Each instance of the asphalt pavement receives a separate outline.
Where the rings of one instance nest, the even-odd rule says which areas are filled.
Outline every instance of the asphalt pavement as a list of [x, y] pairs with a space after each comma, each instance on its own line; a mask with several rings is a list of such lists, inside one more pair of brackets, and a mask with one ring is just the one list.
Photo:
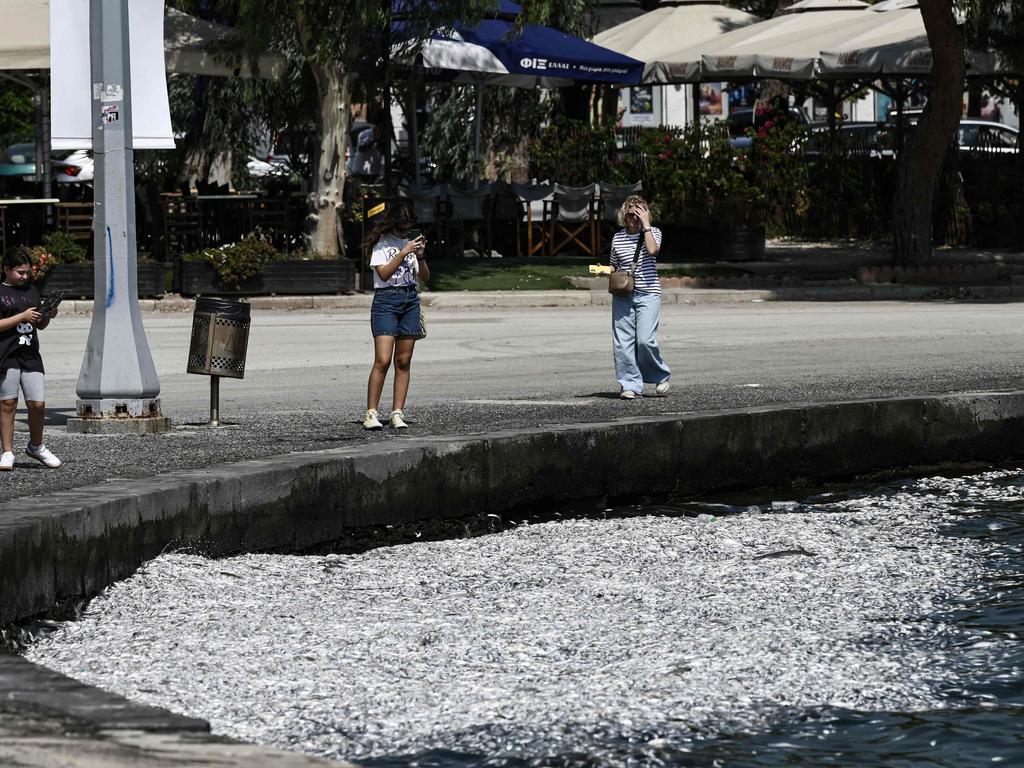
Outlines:
[[[594, 422], [649, 415], [950, 392], [1020, 389], [1024, 369], [1023, 306], [1017, 303], [939, 302], [750, 303], [705, 305], [665, 304], [660, 335], [664, 356], [673, 370], [670, 396], [620, 402], [611, 362], [609, 307], [602, 306], [487, 309], [431, 308], [429, 337], [416, 346], [407, 412], [411, 435], [467, 434], [546, 424]], [[109, 478], [145, 477], [173, 470], [402, 437], [388, 430], [369, 434], [360, 428], [372, 348], [366, 307], [313, 311], [254, 311], [245, 379], [221, 382], [221, 416], [228, 424], [216, 429], [204, 426], [209, 414], [209, 379], [184, 373], [192, 319], [188, 313], [149, 313], [143, 318], [161, 382], [163, 411], [175, 425], [172, 432], [156, 436], [97, 436], [66, 433], [63, 422], [74, 413], [75, 387], [90, 322], [88, 315], [60, 315], [42, 335], [42, 350], [47, 369], [48, 427], [45, 441], [65, 461], [62, 469], [46, 470], [20, 453], [27, 427], [19, 411], [18, 463], [0, 486], [0, 500], [100, 482]], [[391, 403], [389, 378], [381, 407], [386, 415]]]

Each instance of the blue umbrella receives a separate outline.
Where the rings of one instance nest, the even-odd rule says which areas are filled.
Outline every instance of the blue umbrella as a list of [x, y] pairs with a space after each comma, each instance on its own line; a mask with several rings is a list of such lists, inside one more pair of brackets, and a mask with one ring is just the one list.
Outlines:
[[[454, 26], [436, 31], [417, 51], [418, 60], [431, 78], [448, 82], [477, 85], [477, 99], [474, 148], [476, 157], [480, 155], [480, 116], [482, 109], [482, 84], [520, 87], [562, 87], [577, 83], [630, 85], [640, 83], [645, 63], [558, 30], [540, 25], [525, 25], [519, 30], [512, 21], [501, 19], [486, 19], [472, 27]], [[409, 38], [403, 21], [392, 24], [392, 39]]]
[[[419, 60], [433, 78], [458, 83], [509, 85], [520, 87], [559, 87], [575, 83], [605, 83], [626, 85], [640, 83], [645, 63], [561, 31], [540, 25], [525, 25], [518, 30], [513, 22], [502, 19], [485, 19], [472, 28], [457, 26], [436, 31], [418, 50]], [[404, 27], [402, 21], [393, 24], [394, 39], [402, 39]]]

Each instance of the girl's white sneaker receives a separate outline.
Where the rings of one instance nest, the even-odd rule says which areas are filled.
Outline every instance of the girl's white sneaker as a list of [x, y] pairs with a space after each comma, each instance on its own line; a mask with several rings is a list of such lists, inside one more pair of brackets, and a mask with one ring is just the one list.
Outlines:
[[30, 442], [25, 451], [28, 456], [35, 459], [50, 468], [56, 468], [61, 466], [61, 462], [45, 445], [33, 446]]
[[7, 451], [0, 454], [0, 471], [10, 471], [14, 469], [14, 465], [15, 457], [13, 452]]
[[379, 419], [379, 414], [377, 410], [373, 409], [368, 409], [365, 415], [363, 425], [364, 429], [369, 430], [380, 430], [383, 426]]

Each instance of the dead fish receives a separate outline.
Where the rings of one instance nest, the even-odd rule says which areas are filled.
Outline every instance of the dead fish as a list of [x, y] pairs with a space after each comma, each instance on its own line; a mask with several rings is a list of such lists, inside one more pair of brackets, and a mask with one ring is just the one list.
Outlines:
[[777, 551], [756, 556], [753, 560], [775, 559], [792, 556], [800, 556], [817, 557], [816, 553], [811, 552], [801, 548], [794, 549], [790, 549]]

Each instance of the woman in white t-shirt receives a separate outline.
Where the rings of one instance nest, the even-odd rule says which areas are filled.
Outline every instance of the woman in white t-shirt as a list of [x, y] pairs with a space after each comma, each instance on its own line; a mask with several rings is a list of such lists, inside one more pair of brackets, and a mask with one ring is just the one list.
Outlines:
[[631, 270], [639, 246], [639, 257], [634, 274], [635, 288], [629, 296], [613, 296], [612, 307], [613, 357], [621, 398], [630, 400], [642, 396], [644, 384], [653, 384], [657, 395], [665, 395], [669, 392], [671, 371], [662, 357], [657, 340], [660, 317], [661, 289], [656, 267], [656, 259], [662, 243], [662, 231], [652, 225], [650, 208], [642, 197], [633, 194], [624, 201], [616, 216], [621, 228], [612, 239], [610, 264], [614, 271]]
[[365, 246], [371, 250], [370, 264], [374, 283], [374, 297], [371, 309], [371, 328], [374, 340], [374, 361], [368, 381], [367, 406], [363, 424], [366, 430], [382, 429], [378, 408], [386, 377], [393, 359], [395, 368], [390, 426], [395, 429], [407, 429], [403, 411], [409, 387], [411, 362], [416, 340], [423, 337], [417, 281], [418, 276], [425, 281], [429, 280], [429, 270], [425, 258], [426, 239], [417, 231], [411, 231], [414, 222], [407, 208], [401, 204], [393, 205], [389, 203], [365, 242]]

